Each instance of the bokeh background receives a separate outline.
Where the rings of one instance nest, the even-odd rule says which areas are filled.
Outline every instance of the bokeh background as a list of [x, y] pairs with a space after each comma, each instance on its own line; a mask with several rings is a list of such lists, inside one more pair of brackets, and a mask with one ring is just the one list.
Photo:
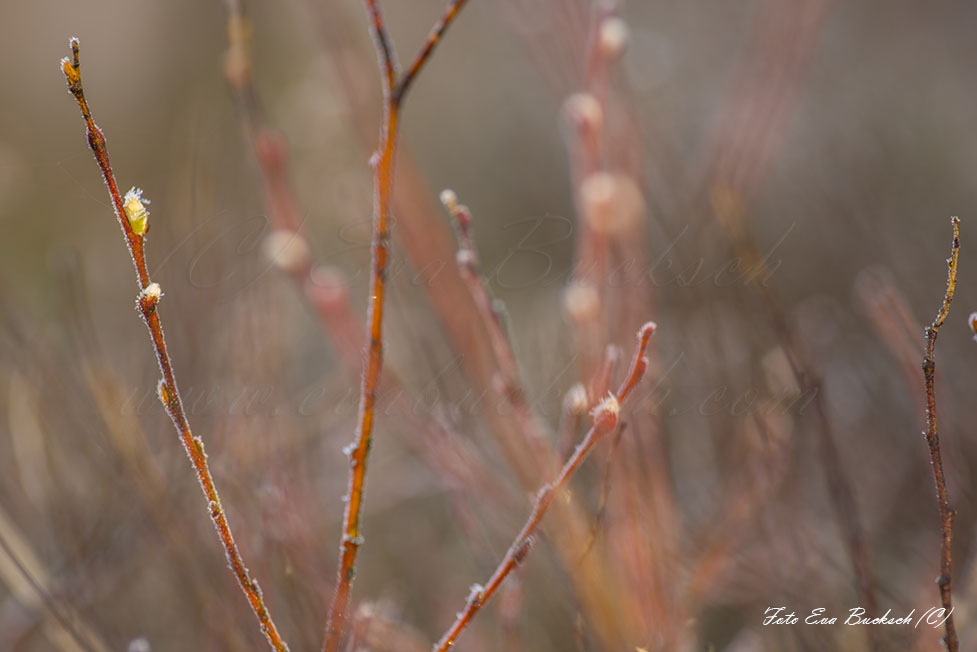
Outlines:
[[[437, 194], [450, 186], [471, 209], [482, 268], [518, 357], [523, 385], [552, 451], [564, 455], [583, 434], [587, 416], [566, 410], [565, 394], [582, 381], [593, 405], [608, 344], [614, 381], [622, 376], [641, 322], [657, 321], [649, 375], [624, 413], [627, 426], [599, 447], [574, 480], [566, 514], [554, 516], [506, 590], [484, 609], [458, 645], [470, 650], [938, 650], [941, 629], [803, 624], [816, 607], [843, 620], [854, 607], [900, 616], [938, 606], [939, 518], [924, 430], [922, 334], [943, 299], [952, 214], [961, 216], [960, 284], [937, 348], [937, 398], [948, 488], [957, 513], [954, 546], [955, 615], [964, 649], [976, 639], [974, 378], [977, 348], [966, 318], [977, 307], [972, 216], [977, 207], [973, 3], [716, 1], [546, 2], [472, 0], [406, 98], [387, 332], [387, 372], [398, 379], [377, 425], [368, 481], [365, 534], [355, 589], [356, 649], [425, 650], [452, 622], [473, 582], [485, 581], [528, 513], [530, 492], [548, 479], [544, 466], [533, 479], [498, 441], [512, 414], [492, 391], [492, 368], [472, 305], [444, 299], [455, 264], [440, 246], [451, 231]], [[57, 63], [79, 36], [86, 91], [122, 187], [139, 186], [150, 200], [149, 267], [163, 289], [162, 318], [192, 427], [203, 438], [238, 541], [292, 650], [318, 648], [333, 580], [348, 465], [340, 449], [354, 437], [358, 321], [365, 311], [372, 184], [368, 161], [379, 126], [379, 81], [363, 8], [354, 1], [250, 3], [255, 84], [267, 121], [288, 144], [288, 174], [315, 272], [305, 292], [270, 261], [266, 242], [273, 228], [256, 158], [226, 79], [227, 13], [221, 2], [6, 2], [0, 20], [0, 585], [0, 650], [261, 650], [262, 638], [226, 566], [190, 467], [155, 393], [157, 365], [136, 311], [132, 266]], [[401, 61], [411, 57], [443, 6], [435, 0], [382, 3]], [[594, 166], [615, 174], [612, 227], [590, 213], [584, 185]], [[586, 112], [566, 98], [584, 90], [597, 98], [599, 155], [588, 159]], [[601, 53], [600, 26], [615, 11], [629, 29], [624, 51]], [[798, 625], [762, 626], [767, 608], [782, 606], [803, 618]], [[585, 265], [602, 227], [603, 272]]]

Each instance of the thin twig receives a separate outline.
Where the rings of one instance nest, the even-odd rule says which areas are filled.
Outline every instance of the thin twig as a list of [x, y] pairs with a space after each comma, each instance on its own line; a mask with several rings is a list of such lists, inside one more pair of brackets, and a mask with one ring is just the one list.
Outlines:
[[[225, 54], [225, 76], [231, 89], [247, 141], [258, 164], [263, 196], [273, 233], [265, 242], [266, 250], [275, 265], [285, 272], [308, 303], [318, 314], [318, 322], [340, 356], [345, 367], [354, 376], [361, 372], [365, 337], [363, 323], [350, 306], [345, 279], [338, 271], [316, 265], [303, 231], [299, 205], [287, 175], [288, 152], [285, 141], [267, 121], [262, 101], [254, 82], [250, 36], [252, 25], [240, 0], [226, 0], [228, 48]], [[411, 450], [422, 456], [452, 491], [464, 486], [466, 490], [502, 500], [507, 495], [496, 476], [483, 461], [466, 448], [466, 442], [447, 429], [441, 419], [422, 419], [412, 407], [402, 380], [387, 367], [384, 371], [379, 388], [378, 403], [387, 405], [385, 413], [392, 416], [398, 426], [397, 431]]]
[[[478, 258], [471, 233], [472, 217], [469, 210], [458, 202], [454, 191], [447, 190], [441, 193], [442, 202], [454, 218], [459, 246], [456, 256], [457, 267], [474, 305], [474, 313], [483, 326], [495, 369], [490, 389], [511, 411], [513, 428], [499, 429], [497, 438], [503, 452], [515, 471], [525, 491], [530, 492], [538, 489], [540, 478], [553, 478], [561, 466], [561, 457], [550, 443], [551, 438], [543, 422], [531, 407], [519, 378], [518, 364], [491, 294], [479, 271]], [[582, 556], [582, 551], [591, 545], [584, 517], [577, 504], [569, 499], [555, 506], [553, 517], [558, 521], [556, 545], [566, 567], [571, 570], [576, 590], [589, 614], [598, 614], [593, 622], [599, 637], [608, 648], [618, 648], [623, 642], [621, 634], [628, 627], [620, 621], [610, 622], [606, 616], [614, 612], [616, 618], [621, 612], [610, 607], [617, 599], [611, 572], [600, 555]], [[604, 385], [593, 396], [602, 396], [611, 390], [610, 371], [616, 356], [610, 346]], [[582, 403], [588, 403], [585, 390]]]
[[[479, 270], [479, 261], [471, 232], [473, 218], [468, 207], [458, 202], [457, 194], [450, 190], [444, 190], [439, 197], [453, 219], [458, 240], [457, 265], [476, 307], [479, 317], [486, 329], [491, 350], [498, 370], [493, 387], [496, 394], [512, 408], [514, 417], [522, 436], [505, 439], [502, 443], [509, 448], [507, 455], [522, 465], [523, 477], [536, 477], [540, 468], [545, 469], [547, 476], [556, 470], [557, 462], [548, 443], [549, 439], [542, 424], [530, 405], [520, 379], [515, 355], [502, 323], [496, 304]], [[528, 444], [530, 456], [526, 456], [525, 448]]]
[[367, 328], [368, 340], [362, 375], [358, 424], [355, 441], [350, 451], [350, 477], [345, 509], [336, 587], [329, 613], [323, 647], [324, 652], [337, 652], [349, 619], [349, 604], [358, 550], [363, 541], [360, 531], [360, 514], [363, 498], [367, 458], [371, 443], [374, 409], [382, 364], [383, 345], [382, 340], [383, 303], [390, 242], [390, 206], [398, 129], [399, 109], [411, 80], [417, 75], [439, 39], [464, 3], [456, 1], [457, 8], [449, 7], [410, 70], [398, 82], [395, 57], [377, 0], [365, 0], [382, 79], [384, 114], [378, 149], [372, 161], [374, 168], [374, 226], [371, 253], [371, 273]]
[[452, 0], [445, 9], [442, 15], [429, 33], [423, 45], [408, 68], [403, 74], [396, 86], [393, 99], [395, 103], [399, 104], [419, 72], [426, 62], [444, 34], [467, 0]]
[[[742, 262], [740, 267], [742, 279], [756, 287], [767, 306], [802, 395], [813, 395], [819, 452], [830, 503], [843, 536], [853, 572], [859, 601], [867, 611], [873, 611], [877, 602], [873, 564], [853, 483], [843, 466], [828, 412], [822, 378], [786, 316], [781, 298], [767, 282], [772, 272], [753, 240], [746, 221], [748, 203], [753, 199], [774, 155], [785, 140], [783, 134], [797, 108], [804, 76], [808, 71], [826, 20], [834, 4], [833, 0], [815, 0], [805, 11], [798, 11], [799, 5], [771, 3], [770, 8], [757, 14], [752, 49], [744, 60], [741, 79], [733, 86], [715, 133], [718, 137], [711, 147], [707, 196], [712, 197], [711, 215]], [[880, 650], [876, 625], [866, 629], [870, 649]], [[774, 67], [753, 65], [758, 61], [777, 61]], [[784, 40], [784, 33], [794, 33], [794, 38]]]
[[947, 260], [948, 270], [946, 289], [942, 305], [934, 321], [925, 329], [926, 347], [922, 367], [925, 385], [927, 424], [925, 435], [931, 457], [940, 511], [942, 541], [940, 563], [940, 574], [937, 580], [942, 606], [945, 611], [945, 635], [942, 640], [949, 652], [956, 652], [959, 645], [952, 615], [951, 586], [952, 532], [955, 513], [950, 505], [943, 467], [937, 425], [934, 381], [935, 377], [935, 346], [939, 330], [947, 317], [955, 290], [959, 248], [959, 217], [951, 217], [953, 235], [950, 256]]
[[184, 410], [165, 342], [163, 330], [157, 308], [161, 293], [158, 284], [151, 283], [145, 256], [145, 226], [134, 226], [127, 214], [109, 158], [105, 137], [94, 121], [84, 95], [79, 60], [79, 41], [73, 38], [70, 42], [72, 56], [62, 59], [61, 65], [71, 93], [77, 101], [86, 125], [87, 139], [105, 181], [136, 270], [140, 292], [137, 305], [150, 333], [162, 376], [158, 388], [159, 396], [179, 435], [195, 471], [208, 505], [208, 510], [217, 530], [229, 564], [258, 621], [260, 629], [273, 649], [280, 652], [288, 650], [265, 606], [260, 588], [249, 572], [236, 545], [209, 468], [202, 440], [192, 434]]
[[[774, 287], [757, 280], [768, 276], [770, 272], [745, 226], [735, 232], [726, 232], [727, 240], [740, 259], [753, 262], [740, 268], [744, 285], [751, 285], [768, 308], [773, 327], [778, 336], [792, 374], [804, 396], [812, 396], [819, 453], [829, 500], [843, 538], [852, 568], [859, 601], [868, 612], [875, 612], [877, 603], [874, 570], [864, 525], [853, 483], [844, 467], [828, 409], [823, 380], [810, 355], [787, 316], [783, 301]], [[714, 204], [712, 215], [721, 224], [731, 220], [743, 222], [745, 209], [740, 194], [733, 194], [727, 203]], [[880, 649], [878, 627], [870, 625], [865, 629], [871, 651]]]
[[638, 342], [630, 370], [616, 394], [609, 396], [593, 411], [594, 423], [582, 442], [567, 461], [553, 482], [545, 485], [538, 491], [534, 507], [527, 521], [485, 586], [473, 585], [464, 609], [449, 629], [433, 648], [434, 652], [445, 652], [451, 648], [460, 634], [480, 609], [498, 589], [507, 576], [522, 562], [532, 546], [534, 535], [549, 506], [566, 485], [593, 447], [618, 425], [620, 406], [643, 376], [648, 364], [644, 355], [648, 342], [657, 327], [653, 322], [647, 322], [638, 333]]

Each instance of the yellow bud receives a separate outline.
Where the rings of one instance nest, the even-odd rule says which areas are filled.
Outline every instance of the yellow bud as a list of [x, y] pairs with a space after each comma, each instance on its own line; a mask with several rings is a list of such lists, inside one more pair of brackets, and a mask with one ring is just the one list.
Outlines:
[[134, 187], [125, 194], [123, 201], [123, 206], [125, 214], [134, 233], [139, 236], [143, 236], [147, 230], [149, 213], [144, 204], [152, 203], [147, 199], [142, 199], [142, 190]]
[[159, 398], [165, 407], [168, 408], [171, 400], [171, 396], [167, 387], [165, 380], [161, 378], [158, 382], [157, 387], [157, 393]]

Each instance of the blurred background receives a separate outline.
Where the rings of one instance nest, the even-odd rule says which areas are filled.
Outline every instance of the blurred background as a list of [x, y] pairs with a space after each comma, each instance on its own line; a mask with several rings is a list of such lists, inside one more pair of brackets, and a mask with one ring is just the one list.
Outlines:
[[[961, 216], [960, 286], [937, 348], [937, 398], [947, 483], [957, 515], [954, 544], [954, 613], [964, 649], [977, 639], [974, 515], [977, 454], [971, 393], [977, 349], [966, 318], [976, 307], [973, 211], [977, 207], [973, 3], [753, 1], [472, 2], [451, 29], [406, 98], [398, 166], [384, 384], [368, 478], [351, 650], [426, 650], [447, 629], [475, 582], [485, 582], [530, 511], [532, 494], [587, 430], [587, 411], [624, 376], [641, 323], [657, 321], [649, 373], [624, 410], [624, 426], [597, 447], [547, 521], [530, 555], [458, 642], [465, 650], [938, 650], [942, 628], [803, 624], [817, 607], [843, 622], [853, 607], [896, 617], [938, 606], [939, 516], [927, 446], [922, 378], [923, 329], [941, 306], [953, 215]], [[239, 545], [293, 651], [319, 648], [332, 588], [348, 468], [342, 449], [354, 435], [368, 274], [372, 184], [369, 160], [380, 126], [379, 80], [363, 7], [351, 0], [247, 3], [252, 52], [228, 50], [228, 7], [218, 2], [6, 2], [0, 24], [0, 537], [0, 650], [246, 650], [265, 645], [222, 555], [186, 456], [155, 396], [157, 362], [133, 304], [138, 288], [109, 201], [57, 62], [79, 37], [85, 90], [123, 190], [138, 185], [152, 202], [147, 258], [164, 294], [160, 311], [191, 426], [203, 439]], [[533, 414], [530, 433], [510, 400], [481, 315], [457, 271], [450, 220], [436, 198], [446, 187], [471, 208], [481, 270], [519, 363], [521, 389]], [[434, 0], [382, 3], [402, 63], [409, 62], [444, 5]], [[771, 606], [801, 616], [799, 625], [763, 626]]]

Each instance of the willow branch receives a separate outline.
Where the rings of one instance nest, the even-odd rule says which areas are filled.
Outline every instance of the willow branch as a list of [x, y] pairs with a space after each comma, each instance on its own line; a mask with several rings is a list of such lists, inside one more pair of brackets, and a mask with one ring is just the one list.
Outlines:
[[468, 0], [452, 0], [445, 9], [442, 15], [432, 28], [423, 45], [408, 68], [398, 82], [394, 91], [394, 101], [399, 104], [413, 82], [446, 31]]
[[[507, 449], [506, 454], [523, 467], [524, 477], [528, 477], [542, 467], [548, 475], [556, 470], [557, 462], [548, 445], [548, 437], [530, 405], [520, 379], [515, 355], [500, 318], [495, 302], [480, 272], [478, 258], [471, 232], [472, 216], [467, 206], [459, 203], [456, 194], [449, 189], [440, 194], [441, 201], [453, 218], [458, 240], [457, 266], [472, 298], [479, 317], [485, 327], [488, 339], [498, 372], [493, 383], [493, 391], [512, 408], [514, 418], [523, 437], [505, 437], [502, 443]], [[528, 445], [530, 449], [528, 457], [524, 448]]]
[[952, 544], [952, 532], [955, 513], [950, 505], [942, 461], [937, 425], [935, 391], [935, 347], [938, 333], [948, 314], [955, 290], [959, 249], [959, 217], [951, 217], [953, 233], [951, 255], [947, 260], [948, 270], [946, 291], [940, 310], [932, 323], [925, 329], [926, 347], [922, 368], [924, 377], [927, 420], [927, 429], [924, 434], [929, 448], [937, 492], [941, 524], [941, 539], [940, 574], [937, 580], [942, 606], [945, 611], [945, 635], [942, 640], [949, 652], [957, 652], [959, 645], [952, 615], [951, 584]]
[[62, 59], [61, 64], [70, 92], [77, 102], [86, 125], [87, 140], [101, 171], [135, 267], [140, 292], [137, 302], [137, 306], [149, 331], [157, 357], [162, 377], [158, 385], [158, 393], [189, 457], [208, 504], [208, 511], [216, 528], [230, 567], [257, 619], [261, 630], [273, 649], [280, 652], [288, 650], [288, 646], [281, 637], [266, 607], [258, 584], [251, 576], [236, 545], [207, 462], [207, 458], [201, 438], [193, 435], [187, 420], [167, 349], [160, 317], [157, 308], [162, 294], [159, 284], [151, 282], [145, 257], [145, 238], [148, 214], [142, 206], [139, 193], [130, 191], [123, 200], [110, 162], [105, 137], [94, 121], [83, 90], [79, 59], [79, 41], [71, 38], [72, 56]]
[[638, 333], [638, 342], [630, 370], [616, 393], [609, 396], [593, 410], [594, 424], [562, 468], [554, 481], [545, 485], [538, 491], [534, 507], [527, 521], [485, 586], [473, 585], [464, 609], [434, 648], [434, 652], [447, 652], [455, 643], [457, 638], [482, 607], [495, 593], [509, 574], [524, 560], [532, 545], [535, 533], [552, 502], [566, 486], [569, 480], [595, 445], [618, 426], [620, 406], [643, 376], [649, 362], [644, 356], [648, 343], [657, 326], [652, 322], [647, 322]]
[[371, 443], [376, 399], [382, 365], [383, 344], [382, 339], [383, 303], [390, 244], [390, 205], [399, 121], [399, 110], [409, 83], [418, 73], [439, 39], [463, 3], [440, 20], [443, 25], [429, 36], [428, 45], [410, 70], [398, 82], [395, 56], [377, 0], [365, 0], [382, 80], [384, 112], [378, 148], [372, 160], [374, 167], [374, 208], [370, 290], [367, 322], [367, 340], [361, 385], [358, 423], [355, 440], [350, 450], [350, 475], [345, 509], [335, 592], [329, 612], [323, 648], [324, 652], [334, 652], [338, 650], [349, 619], [349, 605], [358, 550], [363, 541], [360, 531], [360, 514], [363, 500], [367, 458]]

